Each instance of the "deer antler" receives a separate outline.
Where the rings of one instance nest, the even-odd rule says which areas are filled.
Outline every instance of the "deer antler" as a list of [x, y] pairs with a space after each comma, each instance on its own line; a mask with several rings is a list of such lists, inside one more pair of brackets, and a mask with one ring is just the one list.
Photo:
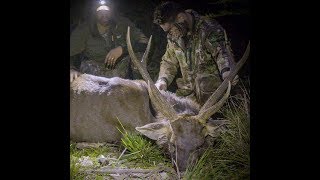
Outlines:
[[[165, 117], [172, 121], [178, 118], [178, 117], [175, 111], [171, 105], [164, 99], [160, 92], [156, 87], [149, 74], [146, 68], [147, 67], [143, 67], [137, 58], [134, 52], [131, 44], [130, 33], [130, 26], [128, 26], [127, 36], [126, 38], [128, 50], [130, 56], [135, 66], [137, 67], [143, 78], [148, 84], [148, 89], [151, 101], [157, 110], [162, 113]], [[146, 59], [148, 56], [150, 49], [152, 37], [152, 35], [149, 39], [148, 45], [142, 59], [142, 62], [146, 61]]]
[[[216, 90], [209, 98], [206, 102], [202, 107], [197, 116], [200, 122], [204, 122], [222, 107], [223, 103], [228, 99], [223, 99], [227, 96], [225, 95], [229, 96], [230, 90], [230, 83], [244, 64], [248, 58], [249, 57], [250, 49], [250, 40], [243, 56], [237, 64], [230, 74], [221, 84]], [[215, 104], [225, 91], [228, 87], [228, 89], [226, 93], [222, 99], [216, 104]]]
[[228, 83], [228, 87], [227, 91], [224, 95], [217, 103], [210, 107], [204, 110], [200, 109], [203, 111], [197, 115], [195, 119], [199, 120], [199, 122], [204, 124], [209, 118], [221, 108], [228, 98], [230, 94], [231, 86], [231, 84], [229, 80]]

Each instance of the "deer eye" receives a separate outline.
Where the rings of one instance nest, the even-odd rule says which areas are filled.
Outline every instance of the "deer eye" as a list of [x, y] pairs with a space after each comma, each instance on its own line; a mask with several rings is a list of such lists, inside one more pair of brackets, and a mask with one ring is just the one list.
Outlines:
[[164, 136], [160, 136], [157, 141], [159, 145], [160, 144], [161, 145], [167, 143], [168, 142], [168, 138], [167, 137], [163, 135]]

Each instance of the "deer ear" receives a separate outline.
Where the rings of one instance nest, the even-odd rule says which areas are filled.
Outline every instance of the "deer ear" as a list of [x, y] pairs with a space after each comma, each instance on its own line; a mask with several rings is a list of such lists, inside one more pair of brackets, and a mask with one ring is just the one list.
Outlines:
[[158, 122], [147, 124], [141, 127], [134, 128], [142, 134], [146, 136], [151, 139], [159, 141], [158, 140], [168, 139], [170, 132], [171, 134], [168, 124], [168, 122], [162, 121], [160, 122]]

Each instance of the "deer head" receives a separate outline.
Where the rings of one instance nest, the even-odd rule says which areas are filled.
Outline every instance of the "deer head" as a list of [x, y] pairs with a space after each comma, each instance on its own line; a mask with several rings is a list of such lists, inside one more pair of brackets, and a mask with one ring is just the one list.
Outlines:
[[[140, 62], [137, 58], [132, 48], [130, 37], [130, 27], [128, 27], [127, 36], [127, 45], [129, 54], [134, 64], [139, 70], [144, 80], [147, 82], [149, 95], [152, 103], [157, 112], [160, 112], [163, 118], [157, 120], [157, 122], [147, 124], [141, 127], [136, 127], [136, 130], [149, 138], [157, 141], [157, 144], [167, 148], [169, 151], [172, 158], [180, 170], [185, 170], [189, 158], [191, 154], [204, 143], [205, 136], [209, 135], [214, 136], [216, 128], [208, 123], [208, 119], [220, 109], [226, 101], [230, 95], [231, 85], [230, 81], [236, 76], [240, 68], [242, 67], [249, 55], [250, 47], [250, 41], [243, 56], [230, 74], [229, 77], [224, 80], [218, 88], [209, 98], [199, 111], [198, 114], [182, 114], [177, 113], [171, 104], [166, 99], [163, 95], [165, 93], [159, 91], [154, 84], [145, 66], [142, 65], [142, 62], [146, 62], [150, 48], [152, 37], [151, 35], [145, 52]], [[198, 157], [192, 157], [193, 159]]]

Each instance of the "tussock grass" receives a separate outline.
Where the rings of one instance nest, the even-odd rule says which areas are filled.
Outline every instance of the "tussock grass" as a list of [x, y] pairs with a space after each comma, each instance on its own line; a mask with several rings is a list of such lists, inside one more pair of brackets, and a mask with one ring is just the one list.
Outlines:
[[129, 132], [125, 130], [120, 121], [119, 121], [123, 130], [117, 129], [122, 133], [123, 137], [121, 139], [121, 143], [123, 146], [129, 152], [121, 157], [123, 158], [121, 159], [127, 159], [127, 160], [136, 164], [141, 167], [147, 167], [156, 166], [159, 164], [168, 164], [169, 160], [167, 159], [163, 153], [156, 144], [143, 136], [137, 133], [133, 132]]
[[226, 120], [228, 120], [227, 130], [221, 134], [221, 136], [217, 140], [216, 146], [208, 148], [195, 165], [188, 167], [184, 177], [184, 179], [217, 179], [221, 180], [228, 179], [250, 179], [250, 118], [249, 114], [250, 110], [249, 108], [250, 100], [248, 91], [242, 88], [242, 94], [236, 96], [230, 97], [227, 103], [221, 110]]

